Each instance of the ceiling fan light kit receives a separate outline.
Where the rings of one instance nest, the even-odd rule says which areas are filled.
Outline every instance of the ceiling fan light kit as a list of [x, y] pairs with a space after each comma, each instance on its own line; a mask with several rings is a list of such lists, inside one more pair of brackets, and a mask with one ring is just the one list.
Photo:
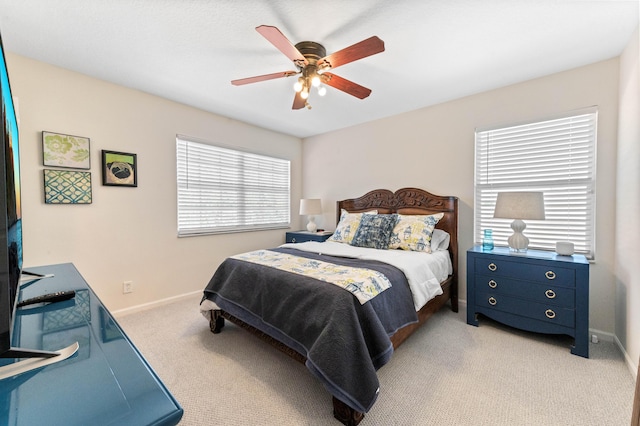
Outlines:
[[272, 26], [263, 25], [256, 28], [257, 31], [291, 60], [298, 71], [287, 71], [234, 80], [230, 83], [237, 86], [274, 79], [299, 75], [294, 87], [295, 93], [292, 109], [312, 108], [307, 100], [311, 91], [311, 87], [315, 87], [320, 96], [324, 96], [327, 88], [322, 84], [335, 88], [360, 99], [364, 99], [371, 94], [371, 90], [327, 71], [349, 63], [384, 51], [384, 41], [374, 36], [329, 55], [326, 54], [326, 49], [321, 44], [310, 41], [303, 41], [293, 45], [277, 28]]

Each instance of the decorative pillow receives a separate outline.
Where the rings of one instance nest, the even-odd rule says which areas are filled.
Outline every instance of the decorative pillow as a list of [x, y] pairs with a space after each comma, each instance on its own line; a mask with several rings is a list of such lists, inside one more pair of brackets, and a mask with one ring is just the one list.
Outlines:
[[393, 231], [389, 244], [389, 249], [398, 249], [431, 253], [431, 244], [432, 236], [435, 226], [444, 215], [444, 213], [429, 215], [398, 215], [399, 219]]
[[389, 245], [389, 239], [398, 220], [398, 214], [379, 214], [375, 215], [364, 215], [361, 219], [359, 226], [350, 244], [353, 246], [380, 249], [387, 249]]
[[374, 210], [363, 213], [350, 213], [343, 209], [342, 208], [340, 219], [335, 231], [328, 241], [340, 242], [350, 244], [357, 230], [363, 215], [376, 215], [378, 212]]

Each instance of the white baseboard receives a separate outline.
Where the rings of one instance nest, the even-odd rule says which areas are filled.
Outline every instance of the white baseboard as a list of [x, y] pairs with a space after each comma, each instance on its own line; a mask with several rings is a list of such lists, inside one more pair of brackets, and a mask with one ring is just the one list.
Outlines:
[[595, 335], [596, 335], [600, 341], [613, 342], [616, 340], [615, 335], [611, 333], [591, 328], [589, 330], [589, 334], [590, 340], [594, 334]]
[[131, 307], [113, 311], [110, 312], [116, 319], [131, 314], [149, 309], [167, 304], [183, 299], [189, 298], [199, 294], [202, 295], [202, 290], [196, 291], [151, 302]]
[[618, 338], [615, 334], [593, 329], [590, 329], [590, 336], [597, 335], [599, 340], [603, 341], [612, 342], [617, 346], [624, 358], [627, 366], [634, 379], [637, 380], [637, 376], [638, 364], [633, 360], [632, 360], [622, 344]]
[[629, 355], [626, 351], [619, 339], [614, 334], [614, 341], [622, 353], [625, 359], [627, 365], [635, 381], [639, 380], [637, 376], [638, 370], [638, 365], [635, 360], [632, 360]]
[[460, 300], [459, 298], [458, 303], [458, 312], [463, 312], [466, 319], [467, 304], [466, 300]]

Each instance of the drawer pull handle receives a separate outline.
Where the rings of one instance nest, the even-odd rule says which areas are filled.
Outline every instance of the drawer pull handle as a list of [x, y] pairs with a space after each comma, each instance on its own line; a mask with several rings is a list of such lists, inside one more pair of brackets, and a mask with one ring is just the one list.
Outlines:
[[549, 289], [545, 291], [545, 294], [547, 298], [552, 299], [556, 297], [556, 293], [553, 290]]
[[555, 272], [551, 271], [547, 271], [545, 274], [546, 278], [550, 280], [552, 280], [556, 278], [556, 276]]
[[296, 243], [296, 241], [295, 237], [294, 238], [293, 237], [291, 241], [293, 242], [291, 243]]
[[553, 310], [549, 309], [548, 308], [545, 312], [545, 315], [550, 319], [551, 319], [555, 318], [556, 314]]
[[497, 300], [493, 297], [491, 297], [488, 299], [488, 303], [493, 306], [495, 306], [497, 304]]
[[491, 271], [495, 271], [497, 270], [497, 266], [493, 263], [491, 263], [488, 265], [488, 269]]
[[488, 282], [488, 286], [493, 289], [495, 289], [497, 286], [497, 282], [493, 280], [491, 280]]

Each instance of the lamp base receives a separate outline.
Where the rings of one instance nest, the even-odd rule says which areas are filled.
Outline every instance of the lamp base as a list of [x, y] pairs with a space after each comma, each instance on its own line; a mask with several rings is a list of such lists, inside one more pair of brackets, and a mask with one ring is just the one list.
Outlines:
[[508, 244], [512, 252], [522, 253], [527, 251], [529, 243], [529, 239], [521, 232], [526, 228], [526, 225], [521, 219], [517, 219], [512, 222], [511, 227], [514, 232], [508, 239]]
[[514, 248], [510, 246], [509, 248], [510, 252], [517, 253], [526, 253], [528, 250], [528, 248], [524, 248], [518, 249], [519, 248]]
[[310, 232], [316, 232], [317, 228], [317, 226], [314, 220], [314, 218], [313, 216], [309, 216], [309, 221], [307, 225], [307, 230]]

